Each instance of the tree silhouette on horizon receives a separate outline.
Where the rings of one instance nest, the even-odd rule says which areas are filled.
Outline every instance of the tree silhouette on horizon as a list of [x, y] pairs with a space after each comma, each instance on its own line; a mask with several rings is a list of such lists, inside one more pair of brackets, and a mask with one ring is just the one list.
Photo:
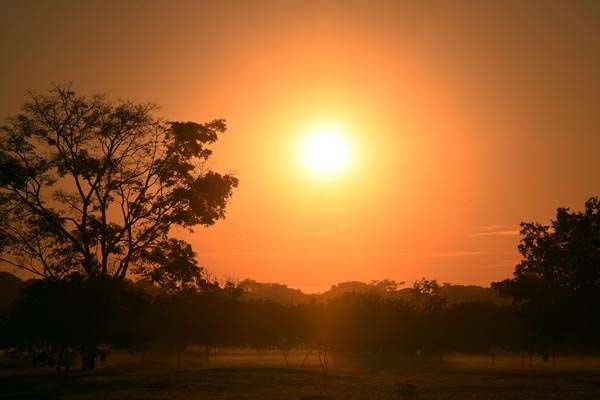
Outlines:
[[492, 287], [511, 297], [532, 335], [531, 340], [554, 352], [560, 341], [567, 341], [572, 345], [600, 349], [596, 338], [600, 330], [600, 322], [597, 317], [597, 312], [600, 305], [600, 198], [592, 197], [587, 200], [583, 211], [573, 211], [567, 208], [558, 208], [554, 219], [548, 224], [533, 222], [525, 222], [521, 224], [521, 241], [518, 248], [523, 258], [515, 268], [513, 278], [493, 283]]

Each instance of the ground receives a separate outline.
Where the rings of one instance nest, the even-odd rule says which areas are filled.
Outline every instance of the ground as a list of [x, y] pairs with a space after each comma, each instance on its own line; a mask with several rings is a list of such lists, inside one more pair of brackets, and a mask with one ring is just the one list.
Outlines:
[[133, 357], [115, 357], [95, 371], [85, 373], [73, 371], [68, 374], [57, 374], [48, 370], [24, 370], [0, 361], [0, 399], [188, 399], [192, 400], [215, 399], [291, 399], [295, 400], [358, 399], [587, 399], [600, 398], [600, 359], [558, 359], [556, 373], [549, 364], [537, 360], [530, 366], [518, 358], [499, 358], [493, 363], [485, 357], [448, 357], [442, 365], [418, 365], [393, 357], [359, 355], [331, 356], [330, 366], [326, 372], [321, 369], [315, 357], [301, 367], [302, 354], [291, 356], [287, 367], [280, 355], [274, 352], [254, 354], [239, 352], [217, 354], [216, 358], [208, 360], [186, 355], [178, 368], [176, 360]]

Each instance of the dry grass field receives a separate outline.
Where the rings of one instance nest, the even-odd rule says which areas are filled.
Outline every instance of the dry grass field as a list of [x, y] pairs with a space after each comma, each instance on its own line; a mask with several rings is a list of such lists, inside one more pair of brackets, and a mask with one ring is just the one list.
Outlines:
[[557, 360], [557, 370], [553, 373], [551, 365], [535, 359], [531, 366], [522, 364], [522, 360], [516, 357], [499, 358], [493, 363], [486, 357], [458, 356], [449, 357], [441, 364], [416, 364], [398, 357], [359, 355], [332, 355], [328, 371], [324, 372], [313, 355], [302, 368], [303, 354], [290, 355], [287, 367], [282, 356], [274, 351], [261, 353], [238, 351], [217, 354], [216, 358], [208, 360], [191, 352], [184, 357], [179, 368], [175, 359], [116, 355], [94, 372], [82, 373], [78, 371], [60, 375], [48, 370], [27, 370], [6, 362], [0, 363], [0, 399], [117, 399], [121, 400], [162, 399], [202, 400], [207, 399], [291, 399], [295, 400], [340, 399], [531, 399], [600, 399], [600, 360], [590, 359], [561, 358]]

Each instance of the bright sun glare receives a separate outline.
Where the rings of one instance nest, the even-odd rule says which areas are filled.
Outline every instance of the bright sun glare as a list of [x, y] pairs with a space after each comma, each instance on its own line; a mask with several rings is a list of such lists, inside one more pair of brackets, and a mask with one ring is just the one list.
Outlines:
[[348, 166], [351, 160], [351, 149], [350, 144], [342, 129], [332, 126], [324, 126], [315, 129], [303, 138], [301, 149], [301, 154], [305, 167], [318, 176], [329, 176], [338, 174]]

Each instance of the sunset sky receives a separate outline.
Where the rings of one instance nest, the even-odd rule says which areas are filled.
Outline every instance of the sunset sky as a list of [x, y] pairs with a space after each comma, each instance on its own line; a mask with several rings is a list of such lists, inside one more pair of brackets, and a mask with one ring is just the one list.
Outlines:
[[[78, 92], [159, 103], [162, 116], [172, 120], [204, 121], [225, 117], [229, 129], [216, 146], [211, 168], [234, 173], [241, 181], [228, 208], [227, 219], [210, 228], [182, 235], [193, 243], [201, 264], [217, 277], [277, 282], [308, 291], [323, 291], [336, 282], [388, 278], [408, 282], [425, 276], [444, 282], [485, 285], [510, 275], [517, 261], [518, 225], [523, 220], [547, 221], [558, 206], [581, 208], [586, 198], [600, 193], [600, 3], [477, 1], [368, 2], [338, 1], [135, 2], [123, 7], [118, 1], [3, 1], [0, 16], [0, 118], [17, 112], [28, 91], [45, 92], [52, 82], [72, 82]], [[326, 172], [310, 160], [315, 135], [329, 143], [341, 162]]]

